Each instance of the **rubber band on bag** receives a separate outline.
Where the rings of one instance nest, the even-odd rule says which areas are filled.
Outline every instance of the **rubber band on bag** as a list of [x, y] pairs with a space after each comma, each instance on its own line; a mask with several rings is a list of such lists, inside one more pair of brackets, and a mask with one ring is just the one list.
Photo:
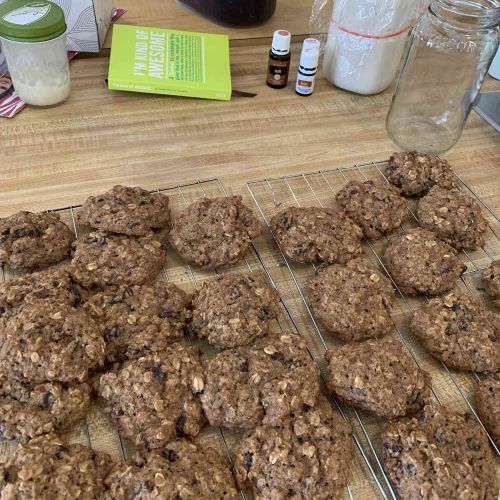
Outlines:
[[332, 16], [330, 24], [335, 27], [341, 31], [351, 35], [356, 36], [363, 38], [370, 39], [387, 39], [399, 36], [409, 30], [414, 26], [416, 21], [412, 20], [409, 25], [398, 31], [394, 33], [385, 35], [374, 35], [364, 34], [349, 30], [335, 22]]

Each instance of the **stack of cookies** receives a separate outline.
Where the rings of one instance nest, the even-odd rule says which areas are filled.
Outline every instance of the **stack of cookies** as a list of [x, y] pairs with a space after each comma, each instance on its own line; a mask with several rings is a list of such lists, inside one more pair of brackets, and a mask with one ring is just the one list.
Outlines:
[[[109, 499], [154, 498], [239, 498], [235, 478], [240, 487], [253, 489], [256, 498], [339, 498], [344, 494], [353, 452], [350, 428], [320, 393], [319, 374], [302, 338], [290, 332], [272, 333], [271, 323], [280, 315], [279, 296], [264, 273], [229, 273], [215, 281], [205, 281], [191, 296], [171, 283], [156, 280], [166, 260], [165, 236], [186, 263], [210, 270], [233, 265], [245, 257], [261, 227], [240, 197], [205, 198], [189, 206], [172, 222], [166, 195], [117, 185], [110, 192], [88, 198], [76, 215], [77, 223], [90, 231], [75, 241], [72, 231], [53, 213], [20, 213], [0, 220], [0, 262], [25, 273], [0, 285], [0, 436], [21, 441], [11, 460], [0, 466], [0, 497], [5, 498], [102, 498]], [[63, 443], [59, 437], [84, 417], [93, 397], [101, 397], [111, 422], [139, 450], [125, 463], [115, 463], [106, 453], [97, 453], [81, 445]], [[246, 431], [235, 451], [235, 477], [223, 456], [192, 441], [207, 423]], [[218, 353], [208, 358], [185, 340], [193, 335], [217, 348]], [[53, 264], [61, 264], [56, 268], [41, 269]]]
[[[493, 498], [496, 483], [493, 459], [486, 434], [479, 423], [473, 419], [433, 405], [430, 375], [419, 368], [397, 336], [390, 313], [395, 301], [394, 285], [398, 292], [432, 298], [413, 318], [410, 331], [419, 338], [428, 352], [451, 368], [475, 371], [490, 375], [479, 385], [476, 406], [493, 439], [498, 440], [500, 422], [498, 412], [490, 410], [499, 406], [500, 387], [495, 375], [500, 369], [500, 318], [477, 300], [454, 290], [458, 279], [466, 268], [457, 252], [463, 249], [474, 249], [482, 245], [488, 225], [477, 202], [457, 189], [449, 163], [439, 158], [414, 152], [393, 154], [384, 173], [388, 182], [350, 181], [335, 195], [339, 208], [288, 206], [271, 219], [270, 228], [284, 256], [294, 262], [315, 264], [317, 273], [308, 286], [309, 307], [317, 324], [345, 344], [326, 352], [328, 378], [327, 387], [336, 398], [380, 417], [392, 420], [411, 416], [409, 423], [399, 422], [389, 426], [383, 436], [385, 468], [400, 498], [457, 498], [465, 491], [464, 498]], [[374, 240], [388, 238], [382, 264], [387, 275], [380, 272], [365, 255], [361, 243], [362, 238]], [[495, 301], [500, 295], [499, 263], [495, 262], [482, 275], [486, 288]], [[408, 196], [418, 197], [418, 220], [420, 227], [400, 231], [390, 236], [406, 220]], [[429, 449], [440, 467], [429, 467], [428, 460]], [[421, 435], [414, 444], [416, 433]]]

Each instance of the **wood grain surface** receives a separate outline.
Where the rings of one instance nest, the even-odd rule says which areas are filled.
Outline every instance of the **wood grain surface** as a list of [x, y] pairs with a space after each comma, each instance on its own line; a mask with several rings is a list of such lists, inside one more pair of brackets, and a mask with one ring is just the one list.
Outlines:
[[[295, 64], [289, 86], [282, 90], [269, 89], [264, 82], [268, 43], [249, 47], [235, 47], [231, 49], [233, 88], [256, 93], [254, 98], [235, 97], [231, 102], [222, 102], [109, 91], [105, 83], [109, 59], [105, 57], [74, 60], [71, 64], [72, 92], [68, 101], [60, 106], [48, 109], [27, 108], [13, 119], [1, 121], [0, 136], [1, 153], [0, 216], [22, 209], [36, 210], [61, 207], [82, 202], [88, 195], [108, 188], [116, 183], [139, 184], [145, 187], [157, 186], [158, 179], [168, 179], [173, 183], [218, 175], [232, 191], [243, 190], [245, 181], [267, 176], [328, 168], [360, 162], [385, 159], [395, 148], [386, 135], [385, 119], [390, 102], [391, 90], [375, 96], [359, 96], [335, 88], [319, 77], [316, 93], [306, 99], [294, 93]], [[500, 207], [500, 136], [473, 111], [461, 140], [446, 156], [457, 171], [497, 213]], [[500, 83], [490, 78], [484, 87], [488, 90], [500, 89]], [[295, 63], [300, 49], [297, 43], [293, 48]]]
[[[309, 21], [313, 0], [278, 0], [275, 14], [269, 21], [260, 26], [249, 28], [231, 28], [215, 24], [188, 9], [175, 0], [141, 0], [139, 9], [137, 0], [115, 0], [115, 6], [128, 10], [120, 19], [118, 23], [185, 30], [227, 34], [232, 42], [236, 44], [266, 37], [271, 37], [273, 32], [278, 29], [286, 29], [298, 37], [309, 34]], [[105, 49], [111, 47], [112, 36], [109, 32], [104, 44]]]

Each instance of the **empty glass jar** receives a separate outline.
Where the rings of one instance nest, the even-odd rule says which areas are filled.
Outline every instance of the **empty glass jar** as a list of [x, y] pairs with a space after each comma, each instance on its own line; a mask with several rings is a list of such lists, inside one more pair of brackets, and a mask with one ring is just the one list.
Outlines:
[[414, 28], [409, 47], [399, 78], [387, 119], [387, 130], [392, 140], [402, 149], [431, 153], [440, 153], [448, 150], [459, 140], [467, 118], [478, 95], [498, 45], [500, 13], [500, 0], [431, 0], [429, 10]]

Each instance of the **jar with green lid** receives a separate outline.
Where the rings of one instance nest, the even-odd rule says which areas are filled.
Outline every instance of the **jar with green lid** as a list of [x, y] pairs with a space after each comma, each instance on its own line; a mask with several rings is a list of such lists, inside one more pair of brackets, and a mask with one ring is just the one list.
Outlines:
[[0, 5], [0, 39], [6, 58], [14, 87], [20, 97], [28, 104], [38, 106], [50, 106], [60, 103], [68, 97], [70, 90], [69, 68], [66, 47], [66, 25], [63, 11], [59, 6], [49, 1], [12, 0]]

